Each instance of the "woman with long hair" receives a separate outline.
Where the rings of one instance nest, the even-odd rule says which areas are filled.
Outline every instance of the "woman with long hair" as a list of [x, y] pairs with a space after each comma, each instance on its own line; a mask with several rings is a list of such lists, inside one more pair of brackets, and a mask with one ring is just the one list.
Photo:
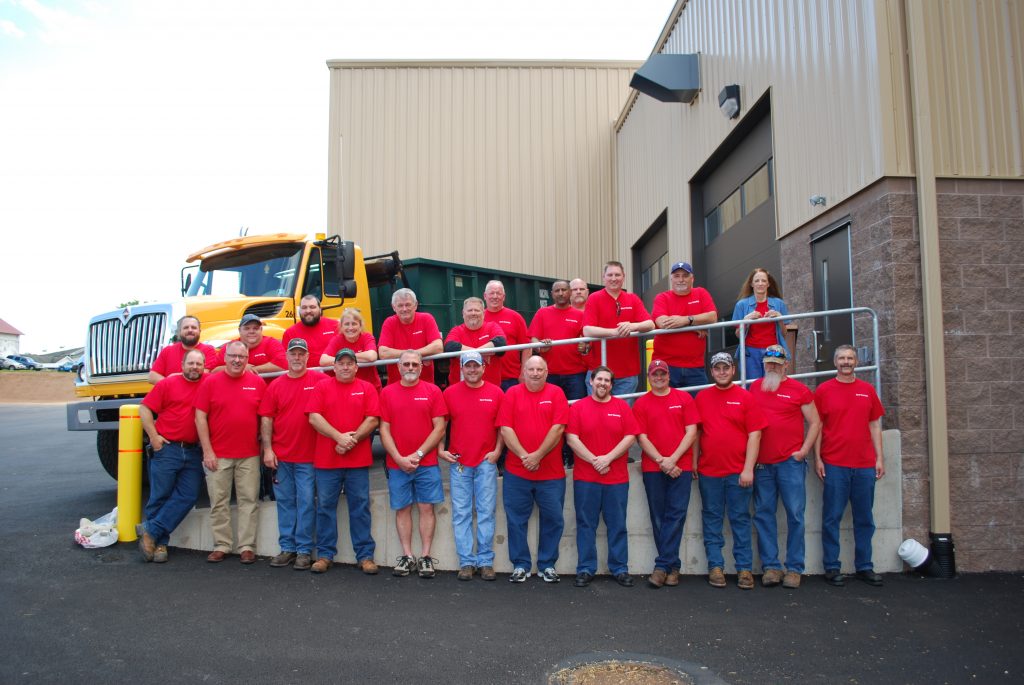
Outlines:
[[[371, 333], [364, 330], [365, 324], [361, 311], [353, 306], [343, 310], [338, 327], [338, 333], [332, 338], [320, 359], [320, 366], [333, 366], [336, 353], [342, 349], [347, 348], [356, 353], [357, 362], [373, 362], [378, 360], [378, 355], [375, 337]], [[379, 391], [382, 387], [377, 367], [360, 367], [357, 377], [370, 383]]]
[[744, 361], [747, 381], [764, 376], [763, 363], [766, 349], [773, 345], [781, 345], [789, 355], [781, 318], [789, 313], [777, 282], [767, 269], [756, 266], [748, 276], [741, 288], [732, 316], [732, 320], [764, 321], [747, 327]]

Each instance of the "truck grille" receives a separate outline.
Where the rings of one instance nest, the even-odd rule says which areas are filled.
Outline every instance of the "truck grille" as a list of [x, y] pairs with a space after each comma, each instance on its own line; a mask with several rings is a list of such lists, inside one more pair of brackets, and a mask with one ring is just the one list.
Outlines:
[[163, 312], [138, 314], [123, 324], [120, 319], [111, 319], [92, 323], [89, 331], [88, 362], [91, 376], [104, 376], [144, 372], [148, 371], [167, 337], [167, 314]]

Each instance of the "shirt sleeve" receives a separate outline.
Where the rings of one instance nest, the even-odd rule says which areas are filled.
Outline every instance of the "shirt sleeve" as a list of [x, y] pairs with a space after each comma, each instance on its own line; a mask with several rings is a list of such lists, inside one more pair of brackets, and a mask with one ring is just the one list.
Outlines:
[[164, 393], [166, 385], [163, 381], [159, 381], [141, 401], [142, 404], [155, 413], [159, 413], [163, 409]]

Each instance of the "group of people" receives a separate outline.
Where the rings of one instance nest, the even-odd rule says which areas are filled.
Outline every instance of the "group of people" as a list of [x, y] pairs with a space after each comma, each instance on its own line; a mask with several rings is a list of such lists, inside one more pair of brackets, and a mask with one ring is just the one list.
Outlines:
[[[178, 321], [177, 342], [163, 349], [150, 372], [154, 387], [142, 402], [140, 418], [151, 443], [150, 497], [137, 530], [141, 555], [146, 561], [166, 562], [169, 535], [195, 504], [205, 472], [214, 545], [207, 561], [221, 563], [236, 548], [243, 564], [254, 563], [260, 466], [273, 470], [280, 550], [269, 565], [326, 573], [338, 552], [337, 507], [342, 492], [348, 505], [350, 539], [359, 570], [377, 574], [369, 504], [371, 441], [377, 431], [384, 449], [389, 499], [402, 551], [391, 573], [433, 577], [434, 506], [445, 499], [439, 460], [447, 461], [459, 580], [495, 580], [493, 545], [500, 461], [511, 583], [526, 582], [534, 568], [526, 531], [535, 505], [539, 511], [536, 570], [545, 583], [559, 582], [555, 569], [563, 530], [566, 467], [572, 468], [578, 558], [575, 585], [588, 586], [597, 571], [596, 530], [601, 519], [607, 527], [608, 569], [620, 585], [630, 586], [626, 518], [630, 447], [640, 444], [641, 468], [657, 555], [647, 582], [654, 587], [678, 585], [682, 564], [679, 553], [693, 480], [698, 480], [709, 584], [724, 588], [723, 519], [729, 517], [738, 587], [752, 589], [751, 500], [765, 586], [798, 587], [804, 570], [805, 475], [809, 459], [824, 482], [822, 536], [826, 581], [844, 585], [839, 558], [839, 523], [848, 501], [853, 506], [856, 577], [876, 586], [883, 582], [871, 565], [873, 483], [884, 474], [880, 421], [882, 410], [873, 386], [855, 378], [856, 351], [848, 345], [836, 350], [837, 377], [811, 390], [787, 376], [788, 353], [781, 323], [787, 311], [773, 278], [763, 268], [751, 272], [732, 319], [766, 319], [746, 334], [746, 376], [757, 379], [748, 390], [734, 384], [737, 362], [725, 351], [711, 357], [712, 386], [696, 392], [692, 386], [705, 385], [706, 334], [699, 328], [657, 335], [646, 373], [651, 389], [630, 402], [617, 395], [636, 395], [642, 367], [633, 334], [659, 329], [689, 329], [718, 321], [715, 305], [685, 261], [671, 266], [671, 289], [657, 296], [650, 314], [639, 297], [622, 289], [626, 274], [620, 262], [608, 262], [603, 273], [604, 288], [590, 295], [584, 280], [554, 282], [551, 305], [538, 310], [531, 323], [505, 305], [505, 290], [498, 280], [463, 302], [463, 322], [443, 338], [433, 317], [417, 310], [416, 294], [407, 288], [397, 290], [377, 342], [355, 309], [345, 309], [339, 321], [327, 319], [314, 295], [301, 299], [299, 321], [278, 340], [263, 335], [261, 319], [249, 313], [240, 321], [238, 338], [217, 351], [200, 342], [199, 320], [188, 316]], [[454, 353], [446, 390], [435, 385], [431, 355]], [[781, 499], [788, 519], [785, 564], [779, 560], [776, 510]], [[597, 345], [559, 343], [581, 337], [608, 338], [604, 360]], [[233, 539], [229, 504], [233, 485], [237, 500], [237, 539]], [[383, 388], [372, 361], [392, 359]], [[418, 514], [419, 555], [413, 553], [414, 504]], [[527, 343], [533, 347], [510, 351], [494, 349]], [[258, 374], [284, 371], [268, 383]], [[333, 377], [314, 369], [331, 366]]]

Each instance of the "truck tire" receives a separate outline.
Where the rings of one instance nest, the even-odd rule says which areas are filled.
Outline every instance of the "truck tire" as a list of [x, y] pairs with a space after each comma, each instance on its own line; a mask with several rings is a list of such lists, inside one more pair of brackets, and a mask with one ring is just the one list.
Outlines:
[[[118, 473], [118, 462], [119, 448], [118, 431], [106, 430], [97, 431], [97, 452], [102, 466], [109, 475], [116, 480]], [[143, 437], [143, 457], [142, 480], [144, 484], [148, 483], [148, 471], [149, 441], [144, 432]]]

